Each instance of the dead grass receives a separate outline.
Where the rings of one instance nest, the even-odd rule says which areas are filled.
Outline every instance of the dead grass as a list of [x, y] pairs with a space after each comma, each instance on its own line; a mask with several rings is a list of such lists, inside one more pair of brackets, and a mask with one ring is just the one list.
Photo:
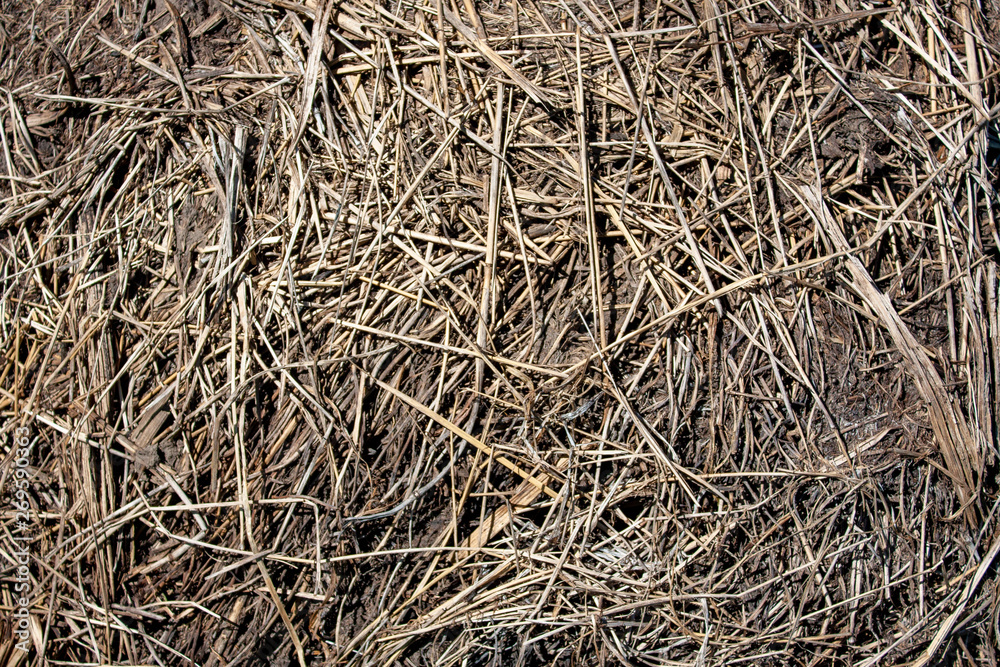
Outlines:
[[[0, 661], [9, 664], [691, 665], [724, 664], [996, 664], [997, 606], [998, 285], [996, 83], [999, 6], [929, 1], [875, 7], [852, 0], [655, 2], [294, 2], [283, 0], [95, 0], [81, 4], [5, 3], [0, 28], [2, 145], [0, 191], [0, 406], [4, 436], [0, 487], [12, 492], [15, 427], [31, 431], [31, 525], [25, 533], [5, 500], [2, 577], [14, 581], [9, 538], [31, 535], [32, 653], [16, 651], [9, 623], [0, 635]], [[0, 603], [12, 612], [16, 597], [5, 587]]]

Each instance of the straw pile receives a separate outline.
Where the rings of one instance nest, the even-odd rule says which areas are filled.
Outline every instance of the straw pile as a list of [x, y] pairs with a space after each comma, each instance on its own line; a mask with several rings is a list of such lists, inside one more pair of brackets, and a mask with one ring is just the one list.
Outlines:
[[[0, 636], [0, 662], [30, 664], [283, 665], [558, 665], [996, 663], [997, 623], [998, 282], [996, 84], [999, 7], [995, 1], [868, 4], [852, 0], [445, 1], [133, 0], [66, 3], [5, 3], [0, 34], [2, 145], [0, 408], [3, 412], [3, 580], [14, 581], [10, 539], [28, 534], [31, 554], [31, 652], [18, 651], [9, 621]], [[11, 504], [15, 427], [30, 432], [30, 526], [18, 525]], [[5, 617], [18, 603], [5, 586]]]

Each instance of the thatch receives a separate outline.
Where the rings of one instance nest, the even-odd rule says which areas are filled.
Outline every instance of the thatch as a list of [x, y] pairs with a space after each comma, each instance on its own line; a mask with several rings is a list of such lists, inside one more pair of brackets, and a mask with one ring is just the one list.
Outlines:
[[[855, 0], [652, 2], [538, 0], [302, 3], [285, 0], [108, 0], [4, 3], [0, 36], [2, 82], [0, 384], [4, 499], [13, 491], [16, 427], [30, 432], [30, 526], [3, 506], [4, 541], [26, 536], [31, 553], [31, 651], [16, 651], [10, 622], [0, 635], [0, 659], [8, 664], [337, 665], [997, 664], [998, 418], [1000, 411], [996, 116], [1000, 8], [995, 1], [872, 5]], [[12, 583], [16, 560], [1, 550], [4, 581]], [[19, 603], [5, 587], [4, 614]]]

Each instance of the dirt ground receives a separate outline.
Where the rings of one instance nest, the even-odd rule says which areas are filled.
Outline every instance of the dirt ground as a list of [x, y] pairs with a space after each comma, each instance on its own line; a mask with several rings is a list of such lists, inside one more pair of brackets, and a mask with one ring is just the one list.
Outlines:
[[1000, 373], [997, 74], [1000, 4], [985, 2], [558, 0], [308, 0], [43, 0], [0, 4], [0, 337], [0, 519], [0, 664], [15, 665], [882, 665], [996, 665], [1000, 626], [997, 456]]

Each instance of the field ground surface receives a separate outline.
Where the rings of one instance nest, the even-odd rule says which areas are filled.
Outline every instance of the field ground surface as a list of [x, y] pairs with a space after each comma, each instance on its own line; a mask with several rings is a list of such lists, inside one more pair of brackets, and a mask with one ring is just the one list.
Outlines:
[[0, 665], [387, 665], [410, 666], [997, 665], [998, 633], [1000, 343], [998, 230], [1000, 7], [996, 0], [670, 0], [5, 0], [0, 7], [0, 528]]

